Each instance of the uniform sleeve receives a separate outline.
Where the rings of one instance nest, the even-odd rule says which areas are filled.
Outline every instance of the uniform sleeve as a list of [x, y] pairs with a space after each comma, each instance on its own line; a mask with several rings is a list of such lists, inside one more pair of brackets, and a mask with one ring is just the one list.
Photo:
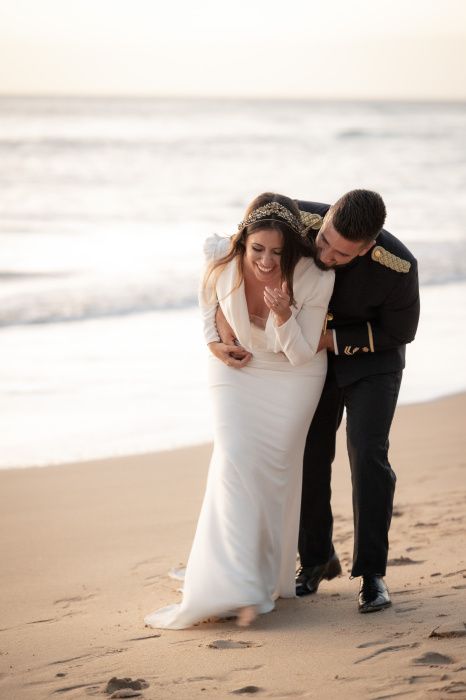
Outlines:
[[213, 260], [220, 258], [227, 253], [229, 245], [230, 239], [221, 237], [215, 234], [206, 239], [204, 246], [205, 264], [201, 276], [198, 293], [198, 297], [203, 327], [204, 336], [207, 344], [214, 342], [220, 342], [220, 337], [217, 330], [215, 322], [215, 317], [218, 304], [218, 300], [216, 294], [213, 275], [210, 277], [206, 288], [204, 285], [204, 280], [207, 269]]
[[293, 366], [301, 365], [310, 361], [316, 353], [334, 284], [334, 271], [320, 272], [318, 277], [313, 286], [296, 316], [291, 316], [285, 323], [280, 326], [275, 325], [275, 333], [283, 352]]
[[384, 304], [379, 308], [377, 316], [369, 321], [335, 329], [339, 355], [353, 356], [363, 352], [376, 352], [395, 348], [410, 342], [414, 339], [418, 325], [420, 309], [419, 290], [417, 265], [413, 264], [409, 274], [396, 273], [399, 277], [398, 281], [389, 294]]

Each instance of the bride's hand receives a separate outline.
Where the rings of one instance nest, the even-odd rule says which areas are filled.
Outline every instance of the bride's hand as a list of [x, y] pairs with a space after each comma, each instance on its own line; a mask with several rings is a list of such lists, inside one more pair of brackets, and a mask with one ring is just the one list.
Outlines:
[[215, 357], [216, 357], [227, 365], [236, 368], [244, 367], [252, 358], [252, 354], [240, 346], [227, 344], [220, 342], [212, 342], [207, 345]]
[[279, 326], [285, 323], [291, 316], [290, 301], [291, 301], [286, 282], [283, 282], [281, 290], [277, 288], [273, 289], [266, 286], [264, 289], [264, 301], [267, 306], [275, 316], [277, 324]]

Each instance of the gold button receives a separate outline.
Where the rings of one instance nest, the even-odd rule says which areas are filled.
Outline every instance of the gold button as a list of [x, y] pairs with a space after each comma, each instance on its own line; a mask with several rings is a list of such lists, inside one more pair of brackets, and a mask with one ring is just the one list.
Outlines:
[[375, 258], [380, 258], [382, 254], [380, 250], [376, 249], [373, 254]]
[[334, 317], [332, 313], [328, 312], [330, 313], [327, 313], [327, 321], [332, 321]]

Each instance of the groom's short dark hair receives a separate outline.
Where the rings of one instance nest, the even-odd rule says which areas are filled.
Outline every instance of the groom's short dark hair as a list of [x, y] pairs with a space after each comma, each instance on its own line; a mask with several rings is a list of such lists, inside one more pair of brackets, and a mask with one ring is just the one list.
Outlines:
[[348, 192], [338, 199], [336, 203], [331, 206], [326, 217], [340, 235], [351, 241], [370, 241], [375, 239], [384, 225], [386, 214], [386, 209], [382, 197], [377, 193], [369, 190], [357, 189]]

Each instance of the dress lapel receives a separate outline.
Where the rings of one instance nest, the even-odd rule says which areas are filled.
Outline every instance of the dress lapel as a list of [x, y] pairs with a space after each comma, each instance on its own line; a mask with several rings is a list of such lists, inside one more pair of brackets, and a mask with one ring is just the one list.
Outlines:
[[244, 285], [244, 279], [238, 288], [231, 292], [237, 281], [237, 269], [238, 259], [235, 258], [227, 264], [218, 277], [216, 285], [217, 295], [221, 307], [226, 319], [232, 328], [236, 337], [242, 346], [250, 351], [251, 348], [251, 336], [249, 316], [246, 300]]

